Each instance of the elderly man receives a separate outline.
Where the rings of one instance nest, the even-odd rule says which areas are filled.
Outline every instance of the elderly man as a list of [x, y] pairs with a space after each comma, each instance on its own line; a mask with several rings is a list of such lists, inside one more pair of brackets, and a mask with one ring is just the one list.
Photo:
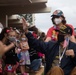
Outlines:
[[72, 75], [76, 74], [75, 72], [76, 60], [76, 44], [70, 41], [69, 38], [72, 34], [73, 31], [71, 30], [73, 29], [68, 26], [62, 26], [57, 30], [55, 30], [59, 32], [58, 37], [58, 41], [56, 42], [48, 41], [50, 42], [42, 42], [34, 38], [30, 32], [28, 30], [27, 25], [25, 20], [23, 18], [23, 29], [25, 26], [25, 29], [24, 30], [26, 35], [28, 39], [29, 45], [33, 47], [35, 49], [45, 54], [46, 65], [45, 70], [45, 75]]

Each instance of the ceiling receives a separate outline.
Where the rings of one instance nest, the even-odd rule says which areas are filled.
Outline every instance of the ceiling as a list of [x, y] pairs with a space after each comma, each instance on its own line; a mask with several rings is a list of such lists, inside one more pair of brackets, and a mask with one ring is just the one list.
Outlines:
[[50, 12], [51, 9], [49, 9], [51, 8], [46, 6], [47, 0], [0, 0], [0, 14], [5, 14], [9, 15], [14, 14], [20, 14], [33, 13], [46, 13]]
[[41, 13], [49, 13], [51, 10], [51, 8], [46, 6], [46, 4], [48, 0], [0, 0], [0, 23], [1, 21], [3, 25], [6, 26], [11, 25], [12, 26], [19, 27], [20, 29], [21, 25], [21, 22], [19, 21], [14, 22], [16, 21], [12, 21], [15, 23], [12, 23], [9, 19], [9, 22], [7, 22], [6, 17], [6, 15], [11, 16], [9, 15], [16, 14], [28, 14]]
[[35, 3], [46, 3], [48, 1], [46, 0], [0, 0], [0, 6], [4, 6], [13, 5], [22, 5]]

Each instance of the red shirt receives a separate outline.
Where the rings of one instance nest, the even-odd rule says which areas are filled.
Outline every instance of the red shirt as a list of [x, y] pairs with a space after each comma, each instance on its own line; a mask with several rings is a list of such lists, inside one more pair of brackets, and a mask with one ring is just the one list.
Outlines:
[[[48, 30], [47, 35], [47, 37], [51, 37], [51, 40], [56, 41], [57, 39], [58, 32], [55, 31], [56, 27], [57, 26], [53, 26]], [[73, 31], [72, 35], [74, 35], [74, 29], [72, 25], [68, 24], [67, 25], [71, 27]]]

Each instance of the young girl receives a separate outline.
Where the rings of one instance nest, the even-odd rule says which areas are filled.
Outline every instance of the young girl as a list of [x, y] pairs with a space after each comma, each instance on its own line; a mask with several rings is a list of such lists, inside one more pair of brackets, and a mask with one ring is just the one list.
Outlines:
[[30, 65], [30, 59], [28, 50], [29, 48], [28, 41], [25, 35], [23, 33], [21, 36], [20, 46], [21, 50], [21, 54], [20, 52], [21, 56], [21, 60], [24, 62], [20, 63], [20, 67], [22, 75], [27, 75], [29, 74], [25, 72], [25, 65]]

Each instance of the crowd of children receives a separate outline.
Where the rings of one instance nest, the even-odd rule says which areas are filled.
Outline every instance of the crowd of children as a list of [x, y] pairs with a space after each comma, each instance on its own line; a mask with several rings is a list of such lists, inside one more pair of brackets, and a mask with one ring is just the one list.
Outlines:
[[[22, 75], [29, 75], [30, 72], [34, 72], [34, 73], [39, 70], [39, 69], [42, 64], [42, 56], [44, 56], [44, 55], [37, 52], [36, 50], [32, 49], [33, 48], [29, 46], [28, 41], [29, 41], [26, 36], [24, 32], [19, 30], [15, 28], [9, 27], [11, 28], [4, 28], [1, 33], [0, 36], [1, 40], [0, 41], [6, 46], [8, 46], [12, 44], [13, 43], [14, 45], [7, 51], [1, 56], [0, 61], [0, 74], [3, 75], [16, 75], [18, 70], [21, 74]], [[35, 26], [34, 29], [35, 30], [30, 30], [34, 37], [37, 38], [39, 37], [39, 34], [36, 33], [39, 33], [34, 31], [38, 31], [37, 30]], [[34, 28], [29, 28], [29, 29], [33, 29]]]

